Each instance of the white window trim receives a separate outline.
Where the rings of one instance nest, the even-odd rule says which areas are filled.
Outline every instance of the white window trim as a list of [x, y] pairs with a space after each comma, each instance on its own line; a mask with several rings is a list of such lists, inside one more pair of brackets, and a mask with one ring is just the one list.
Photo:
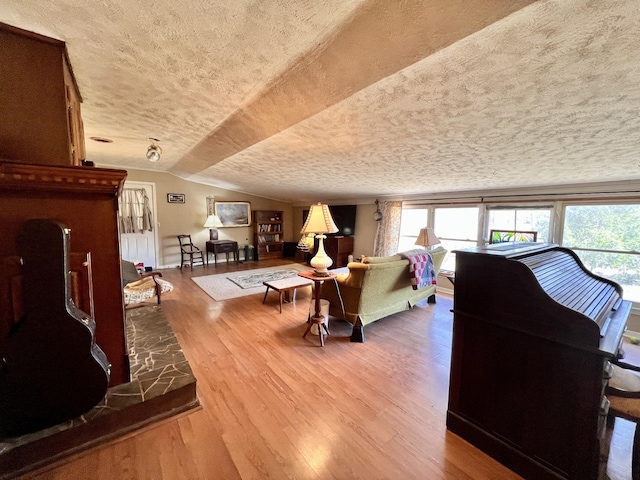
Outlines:
[[[631, 191], [627, 190], [623, 192], [581, 193], [556, 195], [557, 199], [551, 200], [543, 195], [532, 196], [530, 200], [524, 200], [515, 196], [509, 201], [506, 196], [499, 201], [490, 202], [488, 197], [435, 199], [429, 202], [414, 201], [409, 203], [403, 204], [403, 208], [420, 208], [428, 210], [428, 227], [434, 228], [435, 208], [457, 208], [474, 207], [478, 208], [478, 233], [476, 241], [477, 246], [486, 243], [485, 236], [486, 223], [488, 218], [488, 210], [499, 205], [504, 208], [551, 208], [549, 231], [550, 235], [549, 243], [561, 245], [564, 232], [565, 211], [567, 206], [604, 205], [640, 205], [640, 192], [636, 190]], [[632, 313], [640, 316], [640, 302], [632, 302]], [[613, 252], [613, 253], [640, 254], [636, 251]], [[581, 249], [578, 247], [568, 247], [564, 248]]]

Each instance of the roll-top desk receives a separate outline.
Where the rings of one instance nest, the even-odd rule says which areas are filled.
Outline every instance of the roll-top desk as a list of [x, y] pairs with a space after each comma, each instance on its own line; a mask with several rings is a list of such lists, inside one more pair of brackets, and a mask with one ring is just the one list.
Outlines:
[[604, 395], [610, 359], [617, 356], [631, 305], [622, 299], [622, 289], [617, 283], [590, 273], [573, 251], [550, 244], [507, 243], [456, 251], [456, 267], [451, 371], [447, 427], [525, 478], [548, 479], [568, 478], [584, 480], [598, 478], [601, 441], [605, 429], [608, 401]]

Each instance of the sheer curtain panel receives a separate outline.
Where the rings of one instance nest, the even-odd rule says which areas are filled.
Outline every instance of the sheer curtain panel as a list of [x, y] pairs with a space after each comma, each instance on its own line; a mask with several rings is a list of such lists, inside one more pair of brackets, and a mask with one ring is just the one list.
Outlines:
[[402, 201], [384, 201], [379, 204], [382, 215], [382, 219], [378, 224], [376, 234], [374, 241], [374, 247], [373, 256], [386, 256], [393, 255], [397, 252], [400, 235], [400, 230], [402, 211]]
[[130, 189], [124, 188], [120, 197], [118, 217], [120, 224], [120, 232], [125, 234], [130, 233], [140, 233], [153, 230], [153, 220], [148, 198], [145, 189]]

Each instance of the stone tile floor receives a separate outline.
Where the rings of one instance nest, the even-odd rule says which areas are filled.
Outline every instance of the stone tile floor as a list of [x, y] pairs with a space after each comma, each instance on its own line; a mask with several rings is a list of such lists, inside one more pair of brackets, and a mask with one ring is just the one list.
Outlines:
[[131, 377], [130, 382], [110, 388], [102, 401], [84, 415], [40, 431], [14, 438], [0, 438], [0, 479], [11, 478], [40, 467], [64, 457], [172, 415], [197, 407], [196, 380], [177, 340], [160, 306], [153, 305], [127, 310], [126, 325]]

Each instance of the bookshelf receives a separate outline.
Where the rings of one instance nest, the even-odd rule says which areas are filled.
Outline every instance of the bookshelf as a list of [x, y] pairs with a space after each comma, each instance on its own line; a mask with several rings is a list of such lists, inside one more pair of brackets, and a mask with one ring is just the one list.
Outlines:
[[270, 210], [258, 210], [253, 212], [254, 236], [254, 240], [258, 260], [270, 258], [282, 258], [284, 241], [283, 236], [283, 212]]

